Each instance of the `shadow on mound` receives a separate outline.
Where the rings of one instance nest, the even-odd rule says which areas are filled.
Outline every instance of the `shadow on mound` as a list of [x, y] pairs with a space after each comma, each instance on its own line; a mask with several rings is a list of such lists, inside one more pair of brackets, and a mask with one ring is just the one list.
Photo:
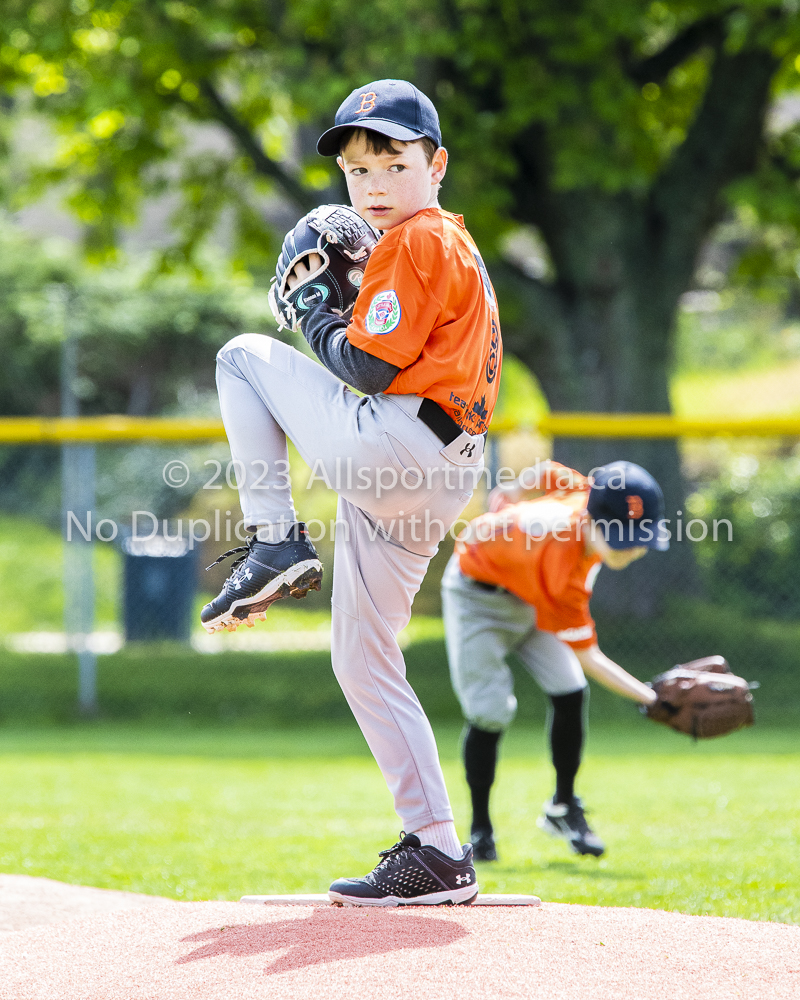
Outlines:
[[368, 956], [410, 949], [439, 948], [452, 944], [471, 933], [457, 923], [438, 917], [424, 917], [408, 911], [391, 911], [390, 920], [376, 922], [371, 910], [315, 909], [305, 918], [295, 918], [267, 924], [241, 924], [206, 930], [181, 939], [186, 942], [204, 942], [196, 950], [177, 960], [175, 964], [184, 964], [223, 955], [246, 956], [290, 949], [263, 970], [267, 974], [283, 973], [340, 960], [360, 959]]

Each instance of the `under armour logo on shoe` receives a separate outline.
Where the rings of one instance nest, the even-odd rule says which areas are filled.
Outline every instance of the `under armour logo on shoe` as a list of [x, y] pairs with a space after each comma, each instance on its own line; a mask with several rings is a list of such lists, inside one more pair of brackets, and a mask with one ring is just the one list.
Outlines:
[[474, 443], [467, 443], [461, 450], [458, 454], [465, 455], [471, 458], [476, 447]]
[[464, 875], [460, 875], [456, 876], [455, 881], [460, 885], [462, 881], [466, 883], [471, 883], [471, 874], [467, 873], [469, 874]]

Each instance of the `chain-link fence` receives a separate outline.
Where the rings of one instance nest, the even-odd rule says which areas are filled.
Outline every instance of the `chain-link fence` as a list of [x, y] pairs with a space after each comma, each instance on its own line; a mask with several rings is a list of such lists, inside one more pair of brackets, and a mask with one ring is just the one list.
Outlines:
[[[295, 500], [327, 567], [324, 591], [302, 602], [281, 602], [256, 629], [208, 637], [199, 626], [199, 607], [222, 586], [227, 565], [204, 570], [219, 554], [247, 538], [237, 502], [237, 471], [224, 440], [201, 442], [184, 441], [5, 445], [0, 450], [0, 557], [4, 610], [0, 638], [6, 650], [19, 653], [75, 652], [80, 663], [78, 697], [86, 712], [97, 704], [91, 676], [98, 657], [133, 643], [176, 643], [201, 655], [229, 649], [275, 654], [288, 650], [325, 650], [329, 644], [329, 605], [336, 496], [293, 455], [290, 466]], [[795, 438], [717, 436], [685, 438], [677, 445], [682, 478], [670, 487], [666, 514], [672, 536], [670, 552], [654, 552], [619, 575], [605, 569], [598, 578], [592, 605], [603, 650], [642, 677], [693, 656], [722, 652], [741, 669], [763, 649], [776, 670], [794, 670], [800, 607], [800, 446]], [[554, 452], [551, 440], [528, 430], [498, 435], [489, 451], [491, 475], [507, 478]], [[415, 604], [415, 619], [405, 641], [441, 639], [439, 581], [453, 543], [448, 537], [435, 558]], [[604, 461], [631, 457], [630, 439], [608, 439], [599, 444], [591, 445]], [[488, 473], [465, 514], [470, 517], [485, 508]]]

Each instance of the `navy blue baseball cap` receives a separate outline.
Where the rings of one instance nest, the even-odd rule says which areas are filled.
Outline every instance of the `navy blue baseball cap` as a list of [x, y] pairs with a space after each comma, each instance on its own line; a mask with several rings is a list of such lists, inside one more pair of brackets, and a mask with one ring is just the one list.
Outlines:
[[664, 516], [664, 503], [662, 491], [656, 480], [643, 468], [633, 463], [618, 460], [595, 470], [589, 478], [592, 484], [587, 506], [589, 514], [595, 522], [606, 522], [601, 526], [606, 541], [612, 549], [622, 549], [642, 546], [663, 551], [669, 548], [669, 541], [658, 527]]
[[320, 154], [326, 156], [339, 155], [341, 134], [347, 129], [357, 127], [377, 132], [394, 139], [405, 142], [414, 141], [427, 136], [441, 147], [441, 134], [438, 115], [432, 101], [412, 84], [407, 81], [388, 79], [376, 81], [354, 90], [341, 105], [336, 113], [334, 127], [326, 131], [318, 140], [317, 149]]

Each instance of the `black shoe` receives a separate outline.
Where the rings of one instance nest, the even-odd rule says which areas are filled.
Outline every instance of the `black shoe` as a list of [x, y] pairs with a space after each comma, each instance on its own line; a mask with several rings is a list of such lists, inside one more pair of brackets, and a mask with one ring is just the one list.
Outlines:
[[305, 597], [309, 590], [320, 590], [322, 577], [322, 565], [313, 544], [307, 539], [307, 530], [304, 524], [298, 522], [283, 541], [273, 544], [258, 541], [257, 536], [251, 536], [245, 545], [229, 550], [208, 567], [214, 566], [229, 556], [240, 552], [245, 553], [232, 564], [232, 571], [219, 595], [202, 609], [201, 616], [203, 627], [210, 633], [225, 629], [232, 631], [245, 622], [251, 628], [257, 619], [266, 619], [266, 609], [276, 601], [291, 595], [296, 598]]
[[473, 856], [475, 861], [497, 861], [497, 854], [492, 829], [480, 828], [472, 831], [471, 836], [471, 841], [473, 849]]
[[333, 882], [329, 891], [331, 901], [340, 905], [360, 906], [447, 905], [462, 905], [472, 903], [478, 894], [478, 886], [472, 860], [472, 847], [465, 845], [462, 859], [452, 859], [431, 845], [421, 846], [419, 838], [413, 834], [402, 834], [402, 839], [390, 849], [380, 852], [381, 860], [374, 870], [363, 878], [342, 878]]
[[562, 803], [557, 804], [550, 800], [544, 803], [542, 815], [537, 819], [537, 826], [548, 834], [566, 840], [573, 852], [582, 855], [601, 856], [605, 850], [604, 844], [588, 826], [580, 798], [574, 797], [569, 805]]

